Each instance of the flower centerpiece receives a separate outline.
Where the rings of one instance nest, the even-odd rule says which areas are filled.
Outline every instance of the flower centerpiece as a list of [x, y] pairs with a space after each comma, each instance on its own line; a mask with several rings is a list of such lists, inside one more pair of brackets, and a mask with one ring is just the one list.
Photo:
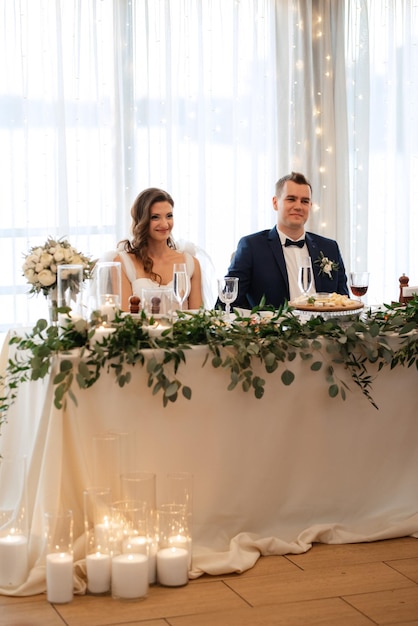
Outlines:
[[33, 246], [25, 257], [22, 269], [24, 275], [31, 287], [29, 293], [34, 294], [41, 293], [51, 300], [52, 320], [55, 316], [54, 309], [56, 310], [57, 306], [57, 282], [58, 266], [66, 264], [81, 265], [83, 268], [83, 280], [90, 279], [94, 266], [94, 262], [89, 257], [78, 251], [70, 244], [68, 240], [61, 238], [57, 240], [49, 237], [43, 245]]
[[332, 276], [332, 271], [337, 271], [339, 268], [339, 264], [336, 262], [324, 256], [323, 252], [321, 251], [318, 259], [313, 263], [319, 265], [319, 274], [326, 274], [331, 280]]

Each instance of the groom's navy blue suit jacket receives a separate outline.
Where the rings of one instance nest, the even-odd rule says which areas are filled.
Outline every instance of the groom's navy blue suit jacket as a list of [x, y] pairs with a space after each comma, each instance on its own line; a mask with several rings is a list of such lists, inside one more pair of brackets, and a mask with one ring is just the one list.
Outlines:
[[[239, 294], [237, 300], [233, 303], [233, 307], [252, 308], [260, 304], [261, 299], [265, 295], [266, 305], [272, 305], [277, 308], [289, 299], [289, 287], [288, 276], [281, 241], [275, 226], [270, 230], [264, 230], [241, 238], [228, 270], [228, 276], [237, 276], [239, 280]], [[339, 293], [349, 295], [345, 270], [343, 260], [337, 242], [333, 240], [310, 232], [305, 232], [305, 238], [308, 250], [311, 258], [317, 292]], [[332, 271], [331, 279], [327, 274], [319, 274], [319, 265], [314, 262], [320, 258], [320, 252], [329, 259], [339, 264], [339, 269]]]

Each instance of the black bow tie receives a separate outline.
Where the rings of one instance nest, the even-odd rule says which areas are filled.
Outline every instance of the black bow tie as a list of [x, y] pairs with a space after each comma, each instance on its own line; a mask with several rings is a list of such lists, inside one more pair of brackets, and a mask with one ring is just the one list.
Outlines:
[[291, 240], [287, 238], [286, 237], [285, 246], [285, 247], [292, 246], [296, 246], [300, 248], [302, 248], [303, 247], [305, 243], [305, 239], [300, 240], [296, 241]]

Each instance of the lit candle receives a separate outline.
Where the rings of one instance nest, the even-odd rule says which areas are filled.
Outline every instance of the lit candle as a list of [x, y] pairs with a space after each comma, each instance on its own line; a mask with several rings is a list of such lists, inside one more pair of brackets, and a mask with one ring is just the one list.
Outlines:
[[111, 545], [114, 547], [116, 543], [122, 540], [123, 534], [123, 529], [122, 525], [109, 519], [105, 519], [104, 521], [95, 525], [94, 529], [95, 545], [99, 552], [101, 547], [107, 547]]
[[188, 574], [189, 554], [187, 550], [182, 548], [173, 547], [161, 549], [157, 553], [157, 574], [160, 585], [171, 586], [182, 586], [188, 584]]
[[151, 338], [161, 337], [164, 331], [168, 329], [172, 330], [172, 325], [168, 319], [154, 319], [154, 323], [143, 327]]
[[71, 602], [73, 598], [73, 555], [68, 553], [51, 553], [46, 556], [46, 574], [47, 596], [48, 601], [52, 603], [64, 603]]
[[168, 538], [168, 543], [170, 547], [175, 547], [182, 548], [188, 551], [189, 557], [189, 567], [191, 566], [192, 548], [192, 541], [190, 537], [183, 535], [177, 534], [179, 535], [173, 535]]
[[112, 333], [114, 333], [116, 329], [115, 328], [107, 327], [102, 325], [95, 329], [95, 331], [93, 335], [89, 340], [90, 346], [94, 345], [98, 342], [102, 342], [105, 338], [109, 337]]
[[148, 555], [149, 584], [152, 584], [156, 582], [156, 547], [149, 538], [142, 536], [133, 536], [124, 540], [123, 545], [123, 553], [136, 553]]
[[101, 316], [106, 317], [107, 322], [111, 322], [114, 320], [116, 313], [116, 304], [115, 300], [113, 296], [107, 295], [109, 296], [105, 296], [105, 301], [100, 307]]
[[170, 546], [183, 548], [188, 550], [189, 552], [191, 549], [191, 538], [184, 535], [178, 535], [173, 535], [168, 538], [168, 542]]
[[16, 534], [11, 534], [0, 538], [0, 587], [18, 586], [26, 580], [28, 567], [27, 539], [24, 535]]
[[110, 590], [111, 572], [111, 560], [110, 555], [99, 552], [86, 555], [87, 583], [87, 588], [92, 593], [105, 593]]
[[148, 590], [148, 558], [145, 554], [132, 553], [128, 554], [123, 554], [113, 557], [111, 574], [112, 582], [112, 594], [114, 597], [127, 599], [132, 598], [137, 598], [145, 596]]

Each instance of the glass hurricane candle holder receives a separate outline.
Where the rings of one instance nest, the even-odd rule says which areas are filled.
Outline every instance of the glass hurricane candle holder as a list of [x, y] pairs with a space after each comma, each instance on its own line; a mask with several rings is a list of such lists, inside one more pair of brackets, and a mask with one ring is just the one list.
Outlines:
[[46, 565], [46, 576], [47, 598], [50, 603], [67, 603], [72, 601], [73, 597], [73, 512], [70, 510], [62, 512], [46, 512], [45, 517], [47, 546]]
[[105, 322], [110, 323], [114, 320], [117, 311], [121, 308], [122, 291], [121, 262], [98, 262], [95, 270], [95, 274], [97, 298], [97, 308], [100, 312], [102, 317]]
[[84, 490], [84, 520], [86, 557], [87, 587], [88, 592], [92, 594], [104, 594], [110, 592], [111, 574], [111, 556], [112, 552], [118, 544], [118, 538], [111, 522], [111, 494], [110, 489], [93, 489]]
[[172, 328], [173, 318], [173, 293], [171, 288], [158, 288], [154, 289], [142, 289], [142, 302], [143, 310], [146, 314], [147, 322], [144, 326], [150, 337], [160, 337], [164, 334], [168, 334]]
[[[135, 501], [138, 505], [143, 508], [145, 534], [147, 538], [147, 552], [149, 560], [149, 583], [152, 584], [156, 582], [156, 556], [158, 540], [156, 534], [156, 474], [151, 472], [140, 471], [138, 472], [131, 472], [121, 475], [121, 490], [122, 498], [126, 500]], [[141, 540], [136, 539], [133, 543], [133, 546]]]
[[[123, 500], [112, 503], [112, 522], [121, 529], [122, 540], [120, 553], [113, 556], [112, 561], [112, 596], [119, 598], [141, 598], [147, 594], [151, 576], [150, 565], [150, 550], [151, 538], [146, 506], [131, 500]], [[152, 567], [155, 569], [155, 562]]]
[[120, 497], [121, 452], [120, 447], [120, 436], [116, 433], [104, 432], [106, 433], [99, 433], [93, 436], [93, 473], [93, 488], [110, 489], [113, 501], [118, 500]]
[[26, 465], [25, 458], [0, 458], [0, 588], [11, 588], [18, 587], [26, 580], [28, 573], [28, 538], [27, 513]]
[[191, 561], [191, 537], [187, 522], [187, 513], [185, 505], [161, 504], [157, 510], [158, 528], [157, 576], [160, 584], [166, 586], [182, 586], [188, 584], [188, 573]]
[[59, 314], [59, 322], [62, 326], [67, 320], [76, 321], [84, 317], [83, 310], [83, 289], [84, 285], [83, 278], [83, 266], [79, 264], [63, 264], [57, 266], [57, 275], [58, 307], [62, 308], [65, 307], [69, 309], [69, 312], [65, 314]]

